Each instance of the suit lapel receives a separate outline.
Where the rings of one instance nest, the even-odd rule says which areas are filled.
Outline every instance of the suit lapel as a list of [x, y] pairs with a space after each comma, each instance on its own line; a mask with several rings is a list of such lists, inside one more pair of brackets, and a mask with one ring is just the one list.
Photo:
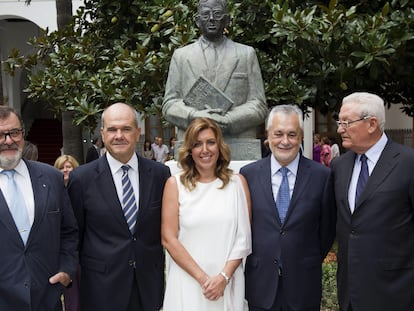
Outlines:
[[279, 224], [281, 223], [279, 215], [277, 209], [275, 201], [276, 198], [274, 198], [272, 189], [271, 162], [270, 156], [269, 156], [263, 160], [259, 170], [257, 178], [261, 186], [262, 192], [263, 190], [263, 195], [265, 202], [264, 206], [270, 206], [274, 215], [274, 219], [277, 219]]
[[388, 141], [374, 169], [368, 179], [365, 187], [362, 192], [357, 206], [355, 207], [358, 208], [362, 204], [370, 197], [389, 174], [393, 171], [394, 167], [398, 164], [399, 160], [399, 153], [392, 150], [391, 146], [392, 142]]
[[219, 73], [216, 78], [215, 86], [219, 89], [224, 92], [228, 85], [232, 75], [239, 62], [239, 58], [237, 56], [235, 43], [225, 37], [225, 43], [224, 41], [223, 46], [221, 49], [221, 54], [219, 58], [219, 64], [217, 68], [217, 72]]
[[[39, 226], [41, 226], [41, 221], [43, 218], [46, 211], [47, 202], [48, 198], [50, 185], [49, 184], [49, 180], [39, 171], [34, 169], [30, 164], [31, 163], [26, 162], [30, 175], [31, 181], [34, 197], [34, 220], [27, 243], [30, 243], [30, 237], [32, 233], [36, 231]], [[63, 178], [62, 183], [63, 185]]]
[[129, 232], [128, 226], [124, 216], [121, 203], [119, 200], [115, 185], [111, 171], [108, 163], [106, 157], [100, 157], [97, 161], [96, 174], [98, 175], [94, 178], [97, 184], [97, 188], [102, 190], [101, 193], [105, 202], [107, 203], [106, 205], [110, 210], [113, 214], [116, 221]]
[[4, 196], [1, 190], [0, 193], [0, 221], [9, 231], [13, 232], [15, 237], [18, 238], [19, 233], [15, 224]]
[[153, 182], [152, 183], [153, 178], [152, 169], [146, 165], [143, 160], [139, 157], [138, 158], [139, 182], [139, 191], [140, 195], [139, 202], [139, 209], [137, 219], [137, 229], [141, 222], [144, 217], [149, 205], [150, 199], [150, 195], [152, 191], [151, 186], [152, 188]]
[[305, 188], [310, 184], [309, 180], [311, 176], [310, 163], [302, 156], [300, 156], [297, 174], [291, 200], [290, 203], [289, 208], [287, 212], [285, 222], [287, 222], [296, 205], [296, 203], [301, 194], [307, 192], [305, 191], [309, 191]]

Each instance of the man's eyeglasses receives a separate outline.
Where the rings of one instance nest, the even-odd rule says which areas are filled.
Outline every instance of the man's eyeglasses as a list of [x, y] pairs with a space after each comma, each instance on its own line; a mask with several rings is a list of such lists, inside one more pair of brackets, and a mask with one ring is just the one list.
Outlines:
[[368, 119], [372, 117], [370, 116], [366, 116], [359, 119], [350, 121], [336, 121], [337, 126], [340, 127], [345, 128], [349, 128], [351, 124], [352, 124], [359, 121], [363, 121]]
[[24, 130], [23, 128], [15, 128], [17, 129], [12, 129], [7, 132], [0, 132], [0, 143], [2, 143], [5, 141], [6, 141], [8, 135], [13, 141], [19, 141], [22, 139]]
[[219, 21], [223, 19], [227, 14], [221, 11], [213, 11], [207, 10], [209, 11], [204, 11], [200, 12], [199, 16], [203, 21], [207, 21], [210, 19], [218, 20]]

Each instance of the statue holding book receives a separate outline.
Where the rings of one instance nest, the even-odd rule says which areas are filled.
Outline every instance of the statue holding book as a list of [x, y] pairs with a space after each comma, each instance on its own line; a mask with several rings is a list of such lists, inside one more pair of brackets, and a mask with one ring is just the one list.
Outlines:
[[264, 122], [268, 112], [260, 68], [256, 54], [252, 47], [234, 42], [224, 35], [224, 29], [228, 26], [230, 19], [224, 0], [200, 0], [198, 6], [198, 13], [195, 18], [196, 23], [203, 34], [196, 42], [175, 50], [170, 65], [162, 109], [165, 119], [178, 128], [177, 137], [180, 140], [189, 123], [196, 117], [207, 117], [212, 119], [220, 125], [226, 140], [231, 145], [231, 139], [243, 139], [247, 143], [249, 139], [256, 139], [256, 127]]

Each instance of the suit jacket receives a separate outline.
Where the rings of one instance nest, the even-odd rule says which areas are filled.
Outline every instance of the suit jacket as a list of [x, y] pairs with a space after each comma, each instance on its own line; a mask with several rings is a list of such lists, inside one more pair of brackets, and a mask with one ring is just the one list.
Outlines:
[[319, 310], [321, 297], [321, 265], [334, 240], [336, 211], [334, 200], [333, 185], [330, 169], [301, 155], [295, 184], [289, 208], [283, 225], [280, 220], [273, 195], [271, 181], [271, 155], [267, 157], [244, 167], [240, 171], [246, 179], [250, 190], [252, 206], [252, 253], [247, 259], [245, 272], [246, 276], [246, 298], [251, 306], [266, 309], [270, 309], [275, 301], [279, 280], [279, 268], [280, 266], [283, 282], [283, 292], [290, 310]]
[[85, 162], [86, 163], [88, 163], [99, 158], [100, 155], [98, 149], [94, 146], [92, 146], [88, 148], [86, 157]]
[[2, 192], [0, 194], [0, 310], [9, 311], [17, 310], [22, 311], [51, 311], [59, 310], [60, 298], [64, 287], [59, 283], [52, 286], [49, 282], [49, 278], [60, 271], [67, 272], [71, 277], [75, 274], [77, 263], [77, 252], [78, 234], [76, 222], [64, 184], [61, 172], [50, 166], [39, 162], [25, 161], [29, 171], [34, 194], [34, 221], [25, 247], [16, 227]]
[[338, 297], [341, 310], [348, 310], [348, 306], [351, 301], [354, 311], [364, 311], [368, 310], [383, 311], [389, 310], [398, 311], [412, 310], [414, 306], [414, 150], [396, 143], [388, 141], [362, 193], [353, 214], [351, 214], [348, 202], [348, 191], [356, 154], [350, 151], [333, 161], [331, 166], [334, 174], [336, 199], [338, 210], [337, 234], [338, 240]]
[[168, 167], [164, 165], [138, 156], [139, 184], [139, 209], [135, 235], [131, 234], [125, 219], [107, 159], [103, 156], [97, 160], [81, 166], [72, 172], [69, 179], [68, 190], [79, 225], [80, 230], [81, 298], [81, 310], [86, 311], [125, 311], [130, 297], [134, 273], [138, 283], [139, 293], [146, 311], [158, 311], [162, 304], [164, 288], [164, 253], [161, 243], [160, 230], [162, 194], [165, 182], [170, 175]]
[[[235, 127], [231, 131], [238, 133], [240, 137], [256, 138], [256, 125], [262, 124], [267, 114], [268, 110], [266, 103], [260, 67], [254, 49], [249, 46], [237, 43], [225, 38], [224, 43], [222, 57], [217, 69], [218, 74], [217, 79], [213, 84], [235, 102], [233, 106], [226, 115]], [[185, 105], [183, 99], [196, 81], [201, 76], [208, 77], [211, 71], [204, 59], [201, 44], [197, 42], [175, 50], [171, 60], [162, 110], [164, 117], [182, 131], [187, 128], [191, 113], [195, 111], [194, 108]], [[246, 114], [249, 118], [246, 123]], [[182, 136], [180, 131], [178, 138]]]

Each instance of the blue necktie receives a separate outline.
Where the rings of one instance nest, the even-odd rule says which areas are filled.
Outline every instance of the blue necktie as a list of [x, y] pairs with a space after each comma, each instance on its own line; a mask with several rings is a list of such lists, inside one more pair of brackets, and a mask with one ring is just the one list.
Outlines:
[[10, 200], [10, 204], [9, 208], [17, 228], [23, 241], [25, 246], [30, 232], [31, 226], [27, 209], [25, 204], [23, 195], [19, 189], [15, 181], [14, 176], [16, 171], [14, 170], [3, 170], [1, 174], [5, 174], [8, 178], [8, 192]]
[[134, 234], [137, 217], [138, 210], [133, 188], [130, 180], [128, 175], [128, 171], [130, 167], [124, 164], [122, 167], [123, 172], [122, 179], [122, 188], [123, 192], [122, 205], [124, 214], [130, 231]]
[[359, 176], [357, 183], [355, 199], [355, 206], [358, 202], [358, 199], [364, 188], [366, 183], [369, 176], [369, 174], [367, 162], [367, 158], [365, 154], [362, 154], [360, 158], [361, 164], [361, 168]]
[[283, 223], [285, 219], [289, 207], [290, 199], [290, 194], [288, 178], [287, 176], [288, 170], [286, 167], [282, 167], [278, 170], [281, 172], [282, 176], [282, 181], [277, 195], [276, 204], [280, 218], [281, 222]]

